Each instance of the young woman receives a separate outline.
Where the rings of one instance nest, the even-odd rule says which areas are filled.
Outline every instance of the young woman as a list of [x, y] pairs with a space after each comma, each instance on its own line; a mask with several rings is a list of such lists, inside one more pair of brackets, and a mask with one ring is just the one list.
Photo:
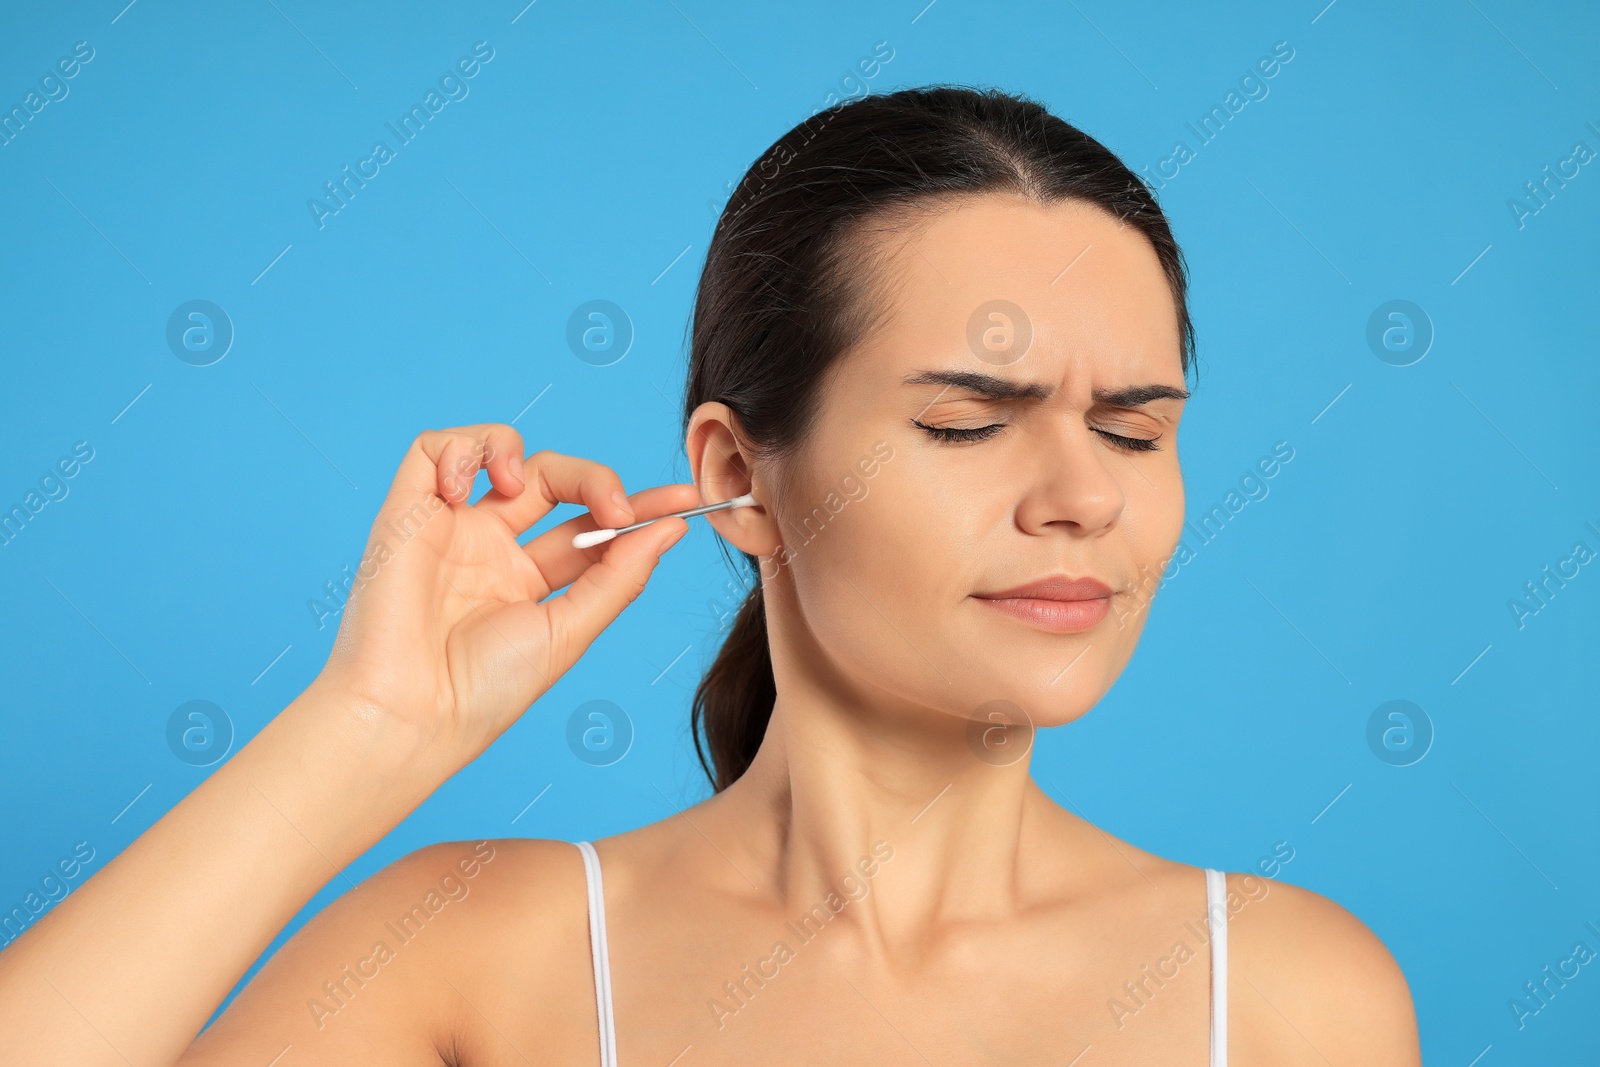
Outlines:
[[[382, 1065], [1051, 1064], [1417, 1065], [1421, 1060], [1407, 983], [1383, 944], [1339, 905], [1291, 885], [1178, 864], [1116, 839], [1053, 802], [1028, 775], [1032, 729], [1069, 722], [1095, 706], [1129, 660], [1184, 517], [1177, 435], [1193, 348], [1182, 256], [1150, 191], [1095, 139], [1014, 95], [937, 87], [868, 98], [816, 115], [785, 135], [742, 182], [718, 224], [696, 298], [684, 430], [694, 482], [626, 494], [614, 471], [579, 457], [534, 451], [504, 424], [423, 432], [401, 460], [328, 664], [310, 687], [216, 773], [0, 957], [0, 1026], [7, 1063]], [[687, 523], [672, 517], [584, 551], [570, 537], [751, 492], [760, 506], [713, 512], [708, 521], [749, 563], [755, 583], [694, 703], [715, 795], [675, 816], [595, 844], [523, 839], [439, 844], [411, 854], [346, 893], [291, 937], [207, 1032], [195, 1035], [240, 976], [312, 895], [520, 717], [635, 597]], [[516, 538], [563, 500], [589, 509], [525, 545]], [[493, 488], [467, 505], [480, 466]]]

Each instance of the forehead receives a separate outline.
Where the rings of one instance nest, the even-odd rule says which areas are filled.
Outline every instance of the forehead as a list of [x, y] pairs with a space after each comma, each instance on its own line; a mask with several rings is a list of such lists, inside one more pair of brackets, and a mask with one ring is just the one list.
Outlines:
[[[931, 214], [879, 228], [867, 238], [877, 264], [871, 284], [880, 303], [875, 329], [862, 341], [847, 373], [879, 379], [933, 366], [975, 369], [1009, 378], [1077, 378], [1083, 387], [1123, 384], [1125, 380], [1182, 382], [1177, 315], [1170, 287], [1153, 246], [1137, 229], [1092, 206], [1071, 200], [1042, 205], [1011, 194], [958, 198]], [[1013, 363], [983, 359], [974, 351], [972, 339], [996, 321], [988, 313], [998, 307], [1012, 316], [1019, 312], [1031, 336], [1025, 354]]]

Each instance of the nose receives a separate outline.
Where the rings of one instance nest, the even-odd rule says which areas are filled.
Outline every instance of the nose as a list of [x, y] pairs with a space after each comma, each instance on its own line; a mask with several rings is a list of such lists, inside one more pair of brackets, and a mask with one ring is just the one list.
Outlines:
[[1080, 422], [1062, 420], [1057, 432], [1038, 449], [1029, 487], [1017, 509], [1017, 523], [1026, 534], [1047, 534], [1053, 529], [1065, 529], [1078, 536], [1096, 536], [1112, 528], [1125, 507], [1126, 499], [1117, 473], [1106, 463], [1105, 449], [1094, 432]]

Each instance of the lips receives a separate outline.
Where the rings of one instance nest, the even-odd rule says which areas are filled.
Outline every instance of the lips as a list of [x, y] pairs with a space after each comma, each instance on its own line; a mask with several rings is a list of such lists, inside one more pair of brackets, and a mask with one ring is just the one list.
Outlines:
[[981, 599], [1029, 599], [1063, 601], [1079, 601], [1108, 598], [1113, 594], [1109, 586], [1091, 577], [1072, 579], [1056, 576], [1039, 580], [1007, 590], [991, 593], [973, 594]]
[[1046, 631], [1060, 633], [1082, 632], [1098, 624], [1108, 613], [1112, 590], [1104, 583], [1090, 577], [1073, 579], [1061, 576], [1054, 576], [1002, 591], [972, 595], [977, 599], [994, 608]]

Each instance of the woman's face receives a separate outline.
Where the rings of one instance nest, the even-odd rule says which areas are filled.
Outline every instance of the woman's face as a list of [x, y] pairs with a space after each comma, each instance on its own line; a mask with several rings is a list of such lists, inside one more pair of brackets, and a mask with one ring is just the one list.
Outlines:
[[[997, 700], [1018, 706], [1035, 726], [1059, 725], [1085, 712], [1107, 691], [1132, 654], [1165, 563], [1178, 541], [1185, 511], [1176, 435], [1185, 395], [1175, 303], [1155, 252], [1136, 229], [1081, 203], [1035, 204], [1016, 196], [971, 197], [917, 225], [883, 234], [886, 313], [875, 331], [839, 361], [824, 387], [816, 423], [802, 451], [789, 457], [765, 498], [777, 501], [768, 514], [729, 512], [723, 533], [753, 532], [742, 548], [760, 555], [769, 608], [785, 614], [773, 629], [774, 642], [800, 631], [787, 653], [824, 661], [794, 664], [812, 677], [832, 678], [878, 706], [916, 705], [988, 720]], [[1050, 578], [1098, 580], [1110, 595], [1075, 603], [993, 595]], [[746, 524], [770, 524], [770, 540]]]

